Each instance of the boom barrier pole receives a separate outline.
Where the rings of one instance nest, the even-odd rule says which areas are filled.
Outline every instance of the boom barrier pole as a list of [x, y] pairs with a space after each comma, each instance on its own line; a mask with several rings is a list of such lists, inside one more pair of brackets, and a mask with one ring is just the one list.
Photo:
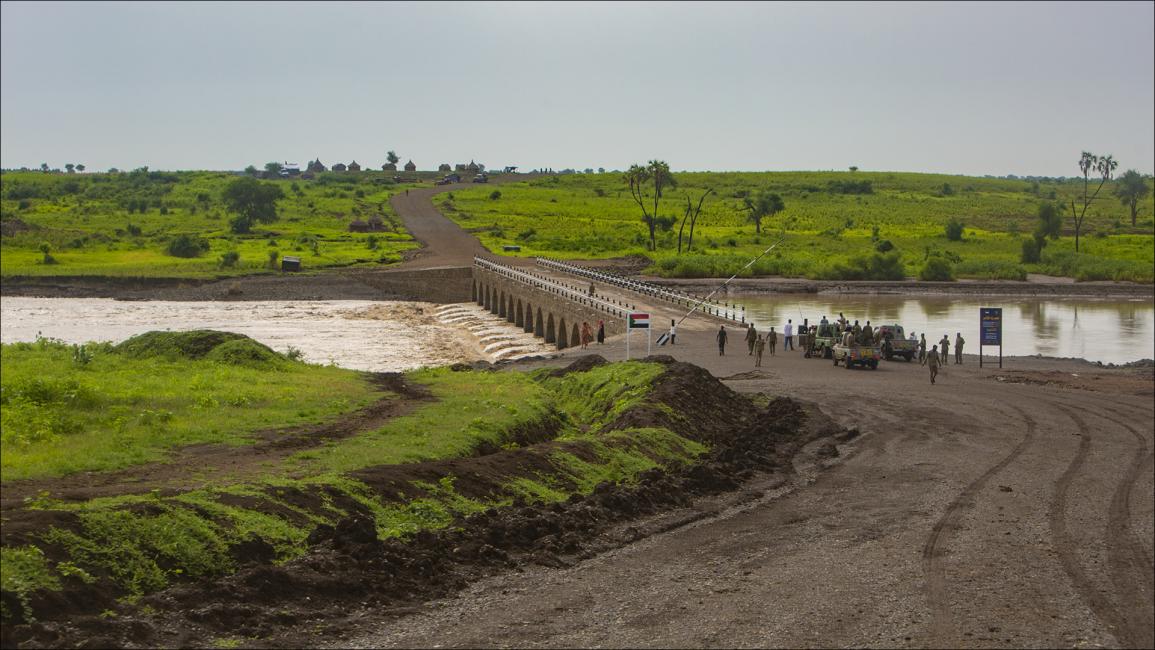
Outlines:
[[761, 253], [750, 261], [721, 285], [700, 301], [678, 321], [679, 325], [700, 307], [717, 293], [724, 288], [745, 269], [750, 267], [758, 260], [783, 241], [785, 237], [781, 237], [780, 239], [771, 245]]

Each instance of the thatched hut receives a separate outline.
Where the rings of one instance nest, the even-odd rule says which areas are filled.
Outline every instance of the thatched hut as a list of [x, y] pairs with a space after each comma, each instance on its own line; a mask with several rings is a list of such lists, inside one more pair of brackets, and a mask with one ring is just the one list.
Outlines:
[[442, 163], [444, 164], [439, 165], [438, 170], [440, 172], [448, 172], [452, 171], [452, 167], [448, 164], [446, 163]]
[[347, 167], [348, 172], [361, 172], [361, 166], [354, 160]]
[[385, 171], [397, 171], [397, 165], [391, 162], [387, 162], [381, 167]]
[[417, 170], [417, 166], [412, 162], [414, 161], [410, 160], [404, 165], [404, 170], [408, 172], [413, 172]]
[[337, 163], [332, 166], [332, 172], [345, 172], [348, 168], [342, 163]]

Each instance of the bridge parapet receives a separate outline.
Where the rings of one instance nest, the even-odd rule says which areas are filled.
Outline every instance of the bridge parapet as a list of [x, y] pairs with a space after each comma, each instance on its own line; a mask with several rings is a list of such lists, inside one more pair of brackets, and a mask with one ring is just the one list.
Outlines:
[[675, 291], [656, 285], [585, 267], [548, 258], [538, 257], [534, 260], [542, 267], [592, 280], [638, 293], [642, 295], [689, 308], [697, 306], [702, 313], [724, 320], [740, 324], [745, 324], [745, 308], [711, 299], [701, 298], [687, 293]]
[[581, 323], [587, 322], [596, 335], [597, 321], [603, 321], [607, 337], [625, 332], [625, 318], [632, 305], [620, 304], [584, 294], [579, 290], [546, 277], [475, 256], [473, 265], [472, 296], [474, 301], [510, 322], [562, 349], [580, 344]]

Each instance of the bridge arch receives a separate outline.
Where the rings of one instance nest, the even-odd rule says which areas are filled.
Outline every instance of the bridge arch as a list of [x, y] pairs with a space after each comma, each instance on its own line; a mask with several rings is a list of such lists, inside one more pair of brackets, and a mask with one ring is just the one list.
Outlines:
[[520, 299], [518, 299], [516, 305], [514, 313], [514, 322], [515, 326], [520, 327], [524, 327], [524, 314], [523, 305]]
[[541, 308], [539, 307], [536, 312], [535, 320], [534, 321], [535, 327], [533, 331], [534, 335], [538, 337], [545, 338], [545, 325]]
[[484, 292], [484, 302], [483, 307], [487, 310], [491, 310], [493, 302], [492, 299], [493, 288], [487, 285], [487, 286]]
[[476, 301], [478, 297], [478, 283], [476, 279], [471, 279], [471, 301]]
[[571, 335], [570, 340], [571, 345], [580, 345], [581, 340], [580, 335], [580, 330], [578, 324], [575, 322], [572, 327]]
[[551, 312], [548, 316], [544, 330], [543, 337], [546, 343], [555, 343], [557, 339], [556, 334], [556, 329], [553, 315]]
[[532, 305], [527, 302], [525, 308], [523, 327], [525, 332], [530, 333], [534, 333], [534, 324], [533, 309]]
[[556, 345], [559, 350], [569, 347], [570, 344], [565, 319], [562, 317], [559, 324]]
[[503, 289], [499, 294], [499, 300], [496, 311], [497, 315], [501, 317], [505, 317], [507, 313], [506, 304], [507, 304], [506, 295]]
[[505, 315], [507, 322], [514, 322], [516, 317], [515, 309], [514, 298], [512, 294], [510, 294]]

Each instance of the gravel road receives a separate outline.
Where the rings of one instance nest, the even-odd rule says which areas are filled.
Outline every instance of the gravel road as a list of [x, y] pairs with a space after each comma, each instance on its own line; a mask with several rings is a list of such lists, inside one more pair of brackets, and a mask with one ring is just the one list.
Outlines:
[[[839, 447], [840, 456], [822, 473], [801, 469], [786, 488], [770, 491], [737, 508], [702, 504], [706, 518], [620, 547], [569, 568], [535, 568], [490, 578], [448, 600], [432, 602], [402, 618], [359, 612], [351, 635], [335, 645], [364, 647], [1153, 647], [1153, 410], [1151, 370], [1101, 370], [1077, 361], [1007, 359], [1007, 369], [978, 368], [975, 356], [946, 368], [935, 387], [918, 363], [885, 363], [876, 371], [835, 369], [829, 362], [779, 354], [757, 369], [741, 349], [719, 358], [705, 331], [681, 335], [674, 356], [705, 366], [736, 390], [811, 399], [842, 425], [861, 429], [863, 435]], [[619, 351], [608, 345], [597, 351], [612, 359]], [[745, 493], [763, 494], [756, 480]]]

